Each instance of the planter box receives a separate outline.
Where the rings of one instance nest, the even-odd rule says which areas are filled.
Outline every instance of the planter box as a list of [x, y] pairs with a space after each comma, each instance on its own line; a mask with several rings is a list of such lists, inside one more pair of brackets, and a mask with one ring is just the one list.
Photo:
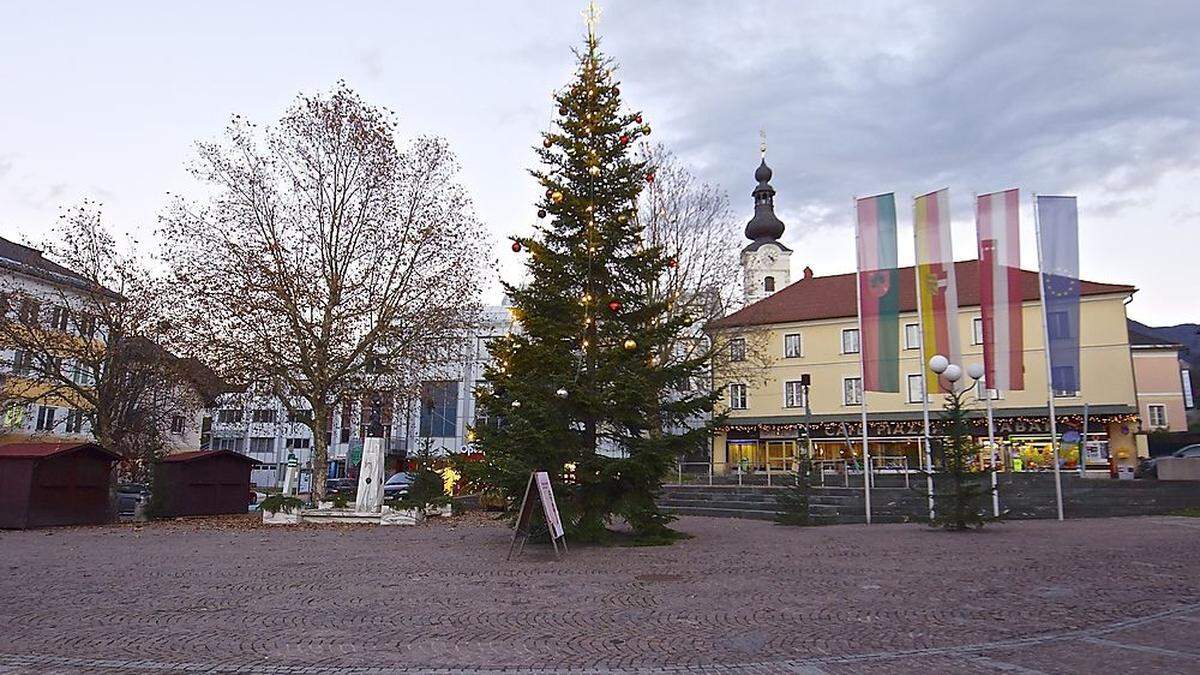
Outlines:
[[380, 525], [414, 525], [424, 520], [426, 514], [418, 509], [411, 509], [395, 510], [383, 504], [380, 516]]
[[425, 515], [432, 517], [450, 517], [452, 514], [452, 504], [445, 504], [438, 506], [428, 506], [425, 510]]
[[298, 525], [301, 521], [301, 512], [298, 510], [291, 512], [278, 512], [262, 511], [262, 522], [265, 524], [282, 525]]

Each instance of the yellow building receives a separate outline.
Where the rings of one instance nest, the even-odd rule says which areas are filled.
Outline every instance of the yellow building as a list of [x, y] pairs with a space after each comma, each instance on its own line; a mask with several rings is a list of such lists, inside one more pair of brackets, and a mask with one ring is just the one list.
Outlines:
[[[792, 458], [812, 441], [813, 459], [860, 470], [862, 393], [855, 274], [816, 277], [809, 270], [800, 281], [709, 325], [721, 353], [714, 369], [715, 385], [725, 391], [726, 424], [719, 428], [711, 448], [715, 472], [790, 469]], [[1136, 463], [1137, 402], [1124, 306], [1136, 289], [1129, 286], [1082, 281], [1081, 286], [1081, 392], [1056, 392], [1059, 432], [1082, 429], [1084, 408], [1087, 403], [1089, 466], [1106, 466], [1109, 452], [1122, 464]], [[867, 393], [869, 444], [877, 469], [918, 468], [923, 431], [922, 378], [912, 267], [901, 269], [900, 393]], [[1025, 390], [993, 392], [996, 433], [1002, 444], [999, 455], [1010, 469], [1015, 456], [1022, 469], [1047, 468], [1049, 461], [1046, 372], [1037, 273], [1022, 270]], [[982, 361], [982, 325], [979, 308], [978, 261], [956, 262], [960, 310], [958, 318], [964, 365]], [[986, 440], [981, 386], [976, 388], [977, 433]], [[930, 415], [937, 435], [941, 396], [930, 396]], [[1067, 468], [1077, 466], [1078, 452], [1065, 447], [1063, 455]]]

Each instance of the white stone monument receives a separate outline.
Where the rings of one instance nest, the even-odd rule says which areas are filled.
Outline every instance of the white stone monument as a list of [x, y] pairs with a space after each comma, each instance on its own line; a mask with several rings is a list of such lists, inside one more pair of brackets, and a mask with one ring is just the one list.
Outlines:
[[382, 398], [378, 392], [373, 392], [370, 396], [370, 408], [360, 465], [358, 487], [355, 506], [355, 511], [359, 513], [380, 513], [384, 495], [384, 474], [385, 450], [381, 420], [382, 412]]
[[382, 504], [384, 495], [384, 462], [385, 458], [384, 439], [380, 437], [370, 436], [364, 439], [355, 507], [355, 512], [366, 513], [379, 513]]

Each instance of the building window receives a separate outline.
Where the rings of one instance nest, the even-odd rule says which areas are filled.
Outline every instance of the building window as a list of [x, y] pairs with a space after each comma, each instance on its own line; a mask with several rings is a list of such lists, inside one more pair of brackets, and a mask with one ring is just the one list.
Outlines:
[[984, 342], [983, 325], [983, 321], [981, 317], [974, 317], [972, 323], [972, 345], [982, 345]]
[[266, 454], [274, 452], [274, 437], [251, 437], [249, 440], [249, 453]]
[[921, 334], [919, 324], [915, 323], [905, 324], [904, 330], [905, 342], [905, 349], [911, 350], [920, 349], [921, 343]]
[[924, 376], [920, 374], [907, 374], [907, 403], [922, 403], [924, 394]]
[[1161, 404], [1148, 404], [1149, 424], [1151, 428], [1164, 428], [1168, 426], [1166, 406]]
[[65, 307], [59, 306], [51, 307], [48, 328], [66, 331], [68, 327], [70, 314], [69, 310]]
[[862, 379], [858, 377], [843, 378], [843, 405], [861, 405], [863, 392], [862, 387]]
[[237, 452], [240, 450], [242, 439], [234, 437], [214, 437], [211, 442], [212, 449], [217, 450], [221, 450]]
[[237, 423], [242, 421], [243, 417], [243, 410], [239, 409], [222, 409], [218, 411], [218, 422], [223, 423]]
[[52, 406], [39, 406], [36, 426], [36, 430], [41, 431], [50, 431], [55, 427], [56, 408]]
[[1003, 397], [1002, 393], [996, 389], [985, 388], [983, 379], [975, 383], [975, 394], [978, 400], [986, 400], [989, 398], [992, 400], [1001, 400]]
[[312, 411], [307, 409], [299, 410], [289, 411], [287, 417], [288, 422], [293, 424], [302, 423], [309, 423], [312, 419]]
[[842, 329], [842, 354], [857, 354], [860, 350], [860, 331], [856, 328]]
[[803, 356], [802, 345], [802, 338], [800, 333], [788, 334], [784, 336], [784, 356], [787, 358], [798, 358]]
[[29, 298], [23, 298], [19, 306], [18, 318], [21, 323], [27, 326], [37, 326], [39, 322], [40, 310], [40, 306], [38, 302]]
[[81, 312], [77, 321], [78, 332], [81, 337], [90, 338], [94, 335], [96, 320], [94, 316]]
[[423, 383], [421, 389], [420, 432], [421, 437], [451, 438], [457, 436], [457, 419], [458, 383], [454, 381], [433, 381]]
[[184, 417], [181, 415], [174, 415], [171, 420], [171, 432], [175, 434], [183, 434], [185, 423]]
[[68, 410], [65, 420], [65, 429], [66, 433], [77, 434], [83, 432], [83, 427], [84, 415], [83, 411], [77, 410]]
[[[1075, 382], [1074, 371], [1073, 366], [1054, 366], [1052, 369], [1052, 381], [1065, 382]], [[1075, 389], [1054, 389], [1053, 395], [1057, 398], [1066, 398], [1076, 396], [1079, 392]]]
[[285, 445], [288, 450], [302, 449], [306, 449], [310, 447], [311, 439], [306, 437], [291, 437], [286, 439]]
[[736, 410], [742, 410], [747, 409], [747, 388], [745, 384], [737, 383], [729, 385], [730, 408]]
[[746, 361], [746, 343], [744, 338], [737, 338], [730, 341], [730, 360], [735, 362]]
[[785, 383], [785, 407], [792, 408], [804, 407], [806, 404], [804, 388], [801, 381], [789, 381]]
[[276, 420], [276, 410], [272, 409], [254, 409], [252, 412], [252, 421], [256, 423], [274, 423]]
[[90, 386], [94, 384], [95, 380], [92, 376], [87, 366], [78, 360], [72, 360], [70, 363], [69, 373], [71, 378], [74, 383], [84, 386]]
[[339, 436], [339, 443], [347, 443], [350, 441], [351, 429], [347, 427], [343, 427], [345, 428], [341, 428]]
[[15, 350], [12, 365], [12, 370], [15, 375], [22, 376], [26, 376], [30, 375], [33, 368], [33, 358], [30, 352], [22, 350]]
[[769, 293], [775, 291], [775, 278], [772, 276], [765, 276], [764, 279], [764, 291]]
[[1069, 313], [1065, 311], [1047, 313], [1047, 328], [1050, 339], [1061, 339], [1074, 337], [1072, 335], [1070, 317]]
[[1191, 409], [1195, 407], [1195, 403], [1190, 374], [1190, 369], [1181, 369], [1182, 384], [1184, 396], [1185, 408]]

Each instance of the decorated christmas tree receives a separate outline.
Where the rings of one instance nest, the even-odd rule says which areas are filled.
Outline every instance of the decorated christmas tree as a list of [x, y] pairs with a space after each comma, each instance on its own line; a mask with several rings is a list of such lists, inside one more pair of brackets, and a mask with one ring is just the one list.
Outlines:
[[532, 471], [548, 471], [569, 536], [579, 540], [603, 540], [614, 517], [626, 520], [639, 542], [669, 542], [675, 534], [654, 502], [662, 480], [679, 456], [703, 446], [709, 433], [708, 415], [717, 396], [703, 385], [707, 349], [682, 344], [695, 318], [672, 310], [673, 295], [661, 293], [663, 281], [678, 262], [673, 252], [647, 244], [637, 217], [639, 192], [654, 179], [654, 168], [634, 158], [634, 144], [652, 132], [640, 113], [624, 110], [612, 62], [600, 53], [592, 14], [574, 82], [555, 94], [558, 116], [537, 149], [542, 166], [531, 172], [545, 191], [535, 209], [540, 220], [534, 237], [513, 239], [513, 253], [524, 256], [527, 274], [523, 284], [507, 286], [517, 330], [489, 345], [493, 359], [478, 404], [491, 422], [474, 430], [485, 459], [472, 470], [477, 480], [500, 489], [516, 508]]

